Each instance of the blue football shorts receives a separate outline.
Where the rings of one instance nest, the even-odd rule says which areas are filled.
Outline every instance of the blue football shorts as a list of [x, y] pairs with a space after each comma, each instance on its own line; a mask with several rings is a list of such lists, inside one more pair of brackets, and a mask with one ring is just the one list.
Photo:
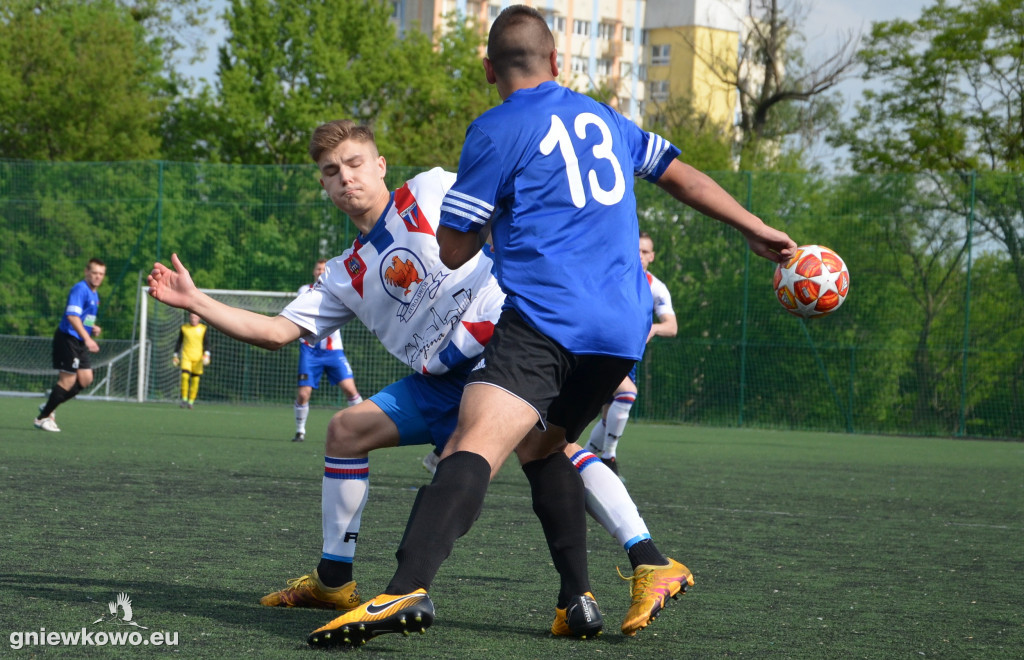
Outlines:
[[323, 373], [326, 372], [331, 384], [338, 385], [344, 380], [353, 378], [354, 374], [343, 350], [330, 350], [310, 348], [302, 344], [300, 351], [298, 369], [298, 387], [307, 386], [317, 389]]
[[437, 376], [414, 373], [384, 388], [369, 398], [398, 426], [400, 438], [399, 446], [433, 444], [440, 450], [444, 448], [457, 423], [459, 406], [469, 370], [475, 360], [465, 362], [462, 367]]

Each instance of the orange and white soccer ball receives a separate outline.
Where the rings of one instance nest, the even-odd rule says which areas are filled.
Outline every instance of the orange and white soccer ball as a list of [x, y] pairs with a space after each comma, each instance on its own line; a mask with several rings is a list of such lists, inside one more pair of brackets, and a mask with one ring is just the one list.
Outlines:
[[849, 272], [843, 260], [832, 249], [819, 245], [804, 245], [797, 248], [795, 256], [786, 262], [777, 265], [774, 275], [773, 284], [777, 299], [789, 313], [805, 318], [816, 318], [830, 314], [840, 307], [848, 296], [850, 281]]

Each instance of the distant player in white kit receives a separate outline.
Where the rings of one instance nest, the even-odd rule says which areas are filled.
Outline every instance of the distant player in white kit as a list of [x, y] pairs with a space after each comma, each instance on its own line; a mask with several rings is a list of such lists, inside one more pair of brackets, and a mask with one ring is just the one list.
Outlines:
[[[356, 388], [353, 371], [344, 352], [340, 330], [336, 330], [325, 338], [312, 344], [305, 338], [300, 339], [300, 354], [298, 368], [298, 385], [294, 407], [296, 430], [293, 442], [301, 442], [305, 440], [306, 424], [309, 413], [309, 403], [313, 389], [317, 389], [322, 375], [325, 371], [331, 383], [341, 387], [346, 396], [348, 406], [354, 406], [364, 401]], [[313, 289], [326, 268], [326, 259], [321, 259], [316, 262], [313, 272], [313, 282], [298, 289], [299, 296]]]
[[[599, 457], [614, 473], [619, 474], [616, 456], [617, 444], [624, 431], [631, 409], [637, 397], [636, 370], [635, 366], [617, 388], [610, 403], [604, 406], [601, 418], [592, 429], [586, 449]], [[659, 320], [653, 323], [647, 338], [648, 343], [653, 336], [674, 337], [677, 333], [677, 322], [668, 288], [662, 281], [649, 272], [648, 268], [655, 256], [652, 237], [646, 232], [639, 232], [639, 247], [640, 257], [653, 299], [653, 313]]]

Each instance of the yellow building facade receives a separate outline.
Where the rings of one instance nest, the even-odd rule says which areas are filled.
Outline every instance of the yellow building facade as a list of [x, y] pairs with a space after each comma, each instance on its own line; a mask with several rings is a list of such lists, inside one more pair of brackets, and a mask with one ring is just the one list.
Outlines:
[[737, 96], [735, 87], [723, 82], [715, 69], [736, 72], [739, 53], [739, 41], [744, 19], [744, 3], [740, 0], [648, 0], [644, 23], [647, 43], [647, 90], [644, 116], [648, 119], [657, 117], [668, 103], [688, 100], [697, 113], [708, 117], [717, 125], [730, 128], [735, 122]]

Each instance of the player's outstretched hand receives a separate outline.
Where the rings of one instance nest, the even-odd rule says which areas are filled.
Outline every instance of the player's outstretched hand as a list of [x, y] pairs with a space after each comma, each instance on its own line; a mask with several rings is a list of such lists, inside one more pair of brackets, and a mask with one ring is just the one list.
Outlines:
[[198, 290], [195, 286], [187, 269], [183, 265], [175, 252], [171, 256], [171, 263], [173, 270], [158, 262], [154, 264], [153, 269], [146, 280], [150, 288], [149, 293], [151, 297], [170, 306], [184, 309], [188, 308]]
[[764, 224], [751, 234], [747, 236], [747, 241], [750, 248], [757, 255], [776, 263], [782, 263], [793, 257], [797, 246], [794, 240], [784, 232]]

